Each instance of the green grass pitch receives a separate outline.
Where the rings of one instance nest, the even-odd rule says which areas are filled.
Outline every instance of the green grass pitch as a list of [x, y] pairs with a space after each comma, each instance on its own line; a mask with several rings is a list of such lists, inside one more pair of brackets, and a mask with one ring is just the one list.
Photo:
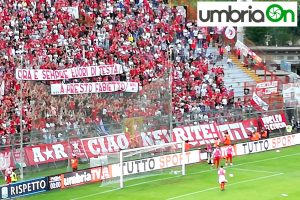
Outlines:
[[[295, 200], [300, 199], [300, 146], [288, 147], [280, 150], [280, 152], [273, 151], [236, 157], [234, 157], [234, 165], [226, 168], [226, 175], [228, 181], [225, 191], [221, 191], [218, 183], [217, 170], [211, 167], [205, 162], [187, 166], [186, 170], [187, 176], [179, 176], [167, 174], [142, 178], [128, 181], [125, 182], [125, 188], [121, 189], [99, 186], [99, 183], [85, 185], [68, 189], [52, 191], [27, 197], [18, 198], [28, 200], [110, 200], [185, 200], [206, 199], [213, 200], [217, 199], [228, 200], [278, 200], [282, 199]], [[229, 174], [235, 175], [230, 178]], [[225, 164], [223, 159], [222, 164]]]

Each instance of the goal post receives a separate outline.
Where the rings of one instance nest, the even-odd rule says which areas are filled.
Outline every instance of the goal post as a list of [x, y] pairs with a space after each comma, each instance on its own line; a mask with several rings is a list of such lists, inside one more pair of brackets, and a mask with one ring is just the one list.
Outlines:
[[187, 156], [185, 152], [185, 141], [181, 142], [177, 142], [167, 143], [145, 147], [123, 150], [119, 151], [119, 157], [120, 175], [119, 179], [120, 183], [119, 188], [125, 188], [124, 183], [126, 180], [135, 179], [142, 177], [153, 176], [165, 176], [184, 175], [186, 174], [185, 167], [187, 163]]

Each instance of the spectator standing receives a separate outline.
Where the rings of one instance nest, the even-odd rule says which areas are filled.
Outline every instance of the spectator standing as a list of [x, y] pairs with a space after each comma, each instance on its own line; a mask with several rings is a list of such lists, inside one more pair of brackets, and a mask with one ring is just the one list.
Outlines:
[[227, 131], [224, 133], [224, 145], [227, 146], [231, 144], [231, 140], [230, 136]]
[[17, 173], [16, 175], [15, 170], [14, 168], [11, 174], [11, 182], [13, 183], [17, 182]]
[[207, 158], [207, 162], [208, 164], [212, 164], [212, 146], [210, 142], [209, 141], [206, 145]]

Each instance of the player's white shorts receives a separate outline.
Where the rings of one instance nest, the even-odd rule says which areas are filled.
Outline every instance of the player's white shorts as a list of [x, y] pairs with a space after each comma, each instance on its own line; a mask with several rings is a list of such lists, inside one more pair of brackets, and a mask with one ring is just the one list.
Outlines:
[[228, 182], [225, 177], [224, 175], [220, 175], [219, 178], [219, 183], [221, 184], [223, 182]]

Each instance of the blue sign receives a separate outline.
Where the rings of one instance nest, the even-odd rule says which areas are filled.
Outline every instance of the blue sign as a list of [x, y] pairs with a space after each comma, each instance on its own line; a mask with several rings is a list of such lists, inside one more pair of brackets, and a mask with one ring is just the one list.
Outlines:
[[281, 70], [288, 71], [286, 72], [291, 72], [291, 63], [288, 62], [284, 60], [281, 60], [280, 66]]
[[1, 187], [0, 191], [0, 199], [4, 199], [13, 198], [30, 195], [33, 194], [47, 191], [49, 187], [48, 186], [48, 182], [47, 177], [42, 178], [36, 179], [21, 182], [13, 183], [9, 185], [5, 185]]

